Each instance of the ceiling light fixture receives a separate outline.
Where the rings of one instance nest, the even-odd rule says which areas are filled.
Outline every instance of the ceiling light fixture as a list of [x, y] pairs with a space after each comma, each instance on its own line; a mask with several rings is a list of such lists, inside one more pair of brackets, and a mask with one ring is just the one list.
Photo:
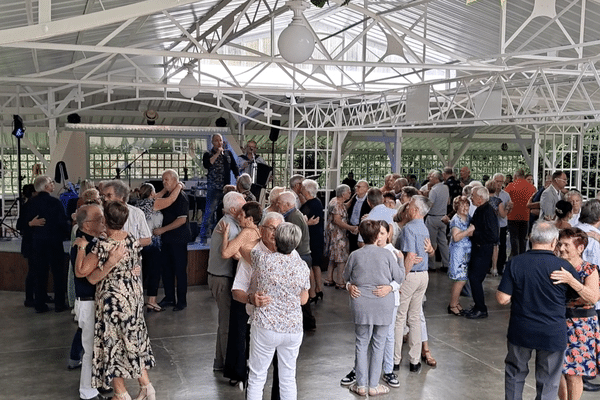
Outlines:
[[184, 98], [193, 99], [199, 93], [198, 82], [194, 76], [192, 67], [188, 67], [188, 74], [180, 81], [179, 85], [180, 85], [179, 89], [180, 93]]
[[291, 0], [286, 3], [292, 10], [294, 14], [292, 21], [287, 28], [282, 31], [278, 39], [278, 48], [281, 55], [287, 62], [295, 64], [302, 63], [309, 59], [313, 52], [315, 45], [315, 41], [311, 31], [305, 26], [303, 18], [302, 12], [309, 7], [309, 4], [301, 0]]

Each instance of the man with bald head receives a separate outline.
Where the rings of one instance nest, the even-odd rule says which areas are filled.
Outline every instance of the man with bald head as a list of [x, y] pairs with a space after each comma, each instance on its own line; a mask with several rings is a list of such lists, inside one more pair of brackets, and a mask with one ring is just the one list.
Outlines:
[[211, 141], [213, 146], [211, 150], [204, 153], [203, 158], [203, 165], [207, 171], [207, 190], [206, 205], [202, 220], [200, 231], [200, 240], [205, 244], [208, 236], [208, 230], [214, 229], [216, 222], [216, 211], [221, 207], [224, 186], [230, 183], [231, 179], [230, 175], [233, 173], [236, 179], [240, 176], [239, 170], [234, 157], [231, 151], [225, 149], [223, 138], [220, 134], [213, 134]]
[[471, 171], [469, 167], [465, 166], [460, 169], [460, 187], [464, 187], [473, 181], [473, 180], [470, 176]]
[[[163, 282], [165, 297], [159, 304], [162, 308], [173, 305], [173, 311], [179, 311], [185, 309], [187, 305], [187, 243], [191, 241], [191, 235], [188, 218], [189, 208], [189, 202], [185, 193], [182, 189], [176, 200], [168, 207], [162, 210], [163, 218], [163, 227], [154, 229], [154, 235], [161, 236], [162, 244], [161, 252], [163, 256]], [[162, 175], [163, 186], [166, 190], [165, 197], [169, 196], [170, 192], [174, 190], [179, 183], [179, 176], [175, 170], [167, 169]], [[175, 298], [175, 277], [177, 281], [177, 295]]]

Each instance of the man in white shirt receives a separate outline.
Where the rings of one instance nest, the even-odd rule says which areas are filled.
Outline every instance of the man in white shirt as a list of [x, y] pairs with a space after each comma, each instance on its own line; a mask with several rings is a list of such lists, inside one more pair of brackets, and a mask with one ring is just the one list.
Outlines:
[[127, 204], [129, 197], [130, 189], [123, 181], [116, 179], [114, 180], [108, 181], [103, 184], [101, 194], [103, 197], [104, 202], [114, 201], [118, 201], [126, 205], [129, 210], [128, 218], [123, 227], [123, 230], [129, 233], [138, 240], [139, 244], [143, 247], [150, 244], [152, 234], [149, 228], [144, 214], [140, 209], [129, 204]]

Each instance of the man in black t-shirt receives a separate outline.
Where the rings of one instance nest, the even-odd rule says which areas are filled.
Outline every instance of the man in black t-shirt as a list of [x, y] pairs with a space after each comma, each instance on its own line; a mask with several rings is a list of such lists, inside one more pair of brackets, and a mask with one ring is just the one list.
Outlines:
[[558, 258], [553, 253], [560, 233], [553, 223], [540, 221], [534, 225], [530, 237], [532, 250], [512, 258], [506, 264], [503, 276], [496, 295], [498, 302], [504, 305], [511, 303], [511, 312], [507, 334], [508, 352], [505, 362], [505, 399], [521, 399], [532, 351], [536, 350], [536, 399], [555, 400], [558, 396], [558, 390], [567, 342], [566, 305], [569, 288], [564, 284], [556, 284], [550, 278], [551, 272], [563, 269], [569, 272], [579, 281], [578, 273], [568, 261]]
[[[154, 229], [153, 234], [161, 237], [162, 243], [161, 251], [163, 259], [163, 282], [165, 297], [159, 304], [162, 308], [173, 305], [173, 311], [179, 311], [185, 309], [187, 305], [186, 295], [187, 291], [187, 245], [191, 240], [191, 235], [188, 218], [189, 208], [189, 202], [185, 193], [181, 191], [173, 204], [162, 210], [163, 216], [163, 227]], [[163, 185], [167, 191], [166, 196], [179, 184], [179, 178], [177, 172], [171, 169], [166, 169], [162, 175]], [[177, 296], [175, 296], [175, 277], [177, 281]]]

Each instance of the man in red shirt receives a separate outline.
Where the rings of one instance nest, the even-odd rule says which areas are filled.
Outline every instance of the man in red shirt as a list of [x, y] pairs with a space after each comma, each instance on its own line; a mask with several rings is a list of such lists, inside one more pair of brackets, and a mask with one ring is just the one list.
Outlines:
[[526, 251], [526, 241], [528, 226], [529, 214], [529, 210], [526, 206], [529, 199], [536, 190], [534, 186], [525, 180], [525, 174], [523, 170], [519, 168], [514, 175], [514, 181], [507, 186], [505, 190], [509, 195], [514, 205], [512, 210], [508, 215], [508, 227], [510, 235], [511, 251], [511, 258]]

